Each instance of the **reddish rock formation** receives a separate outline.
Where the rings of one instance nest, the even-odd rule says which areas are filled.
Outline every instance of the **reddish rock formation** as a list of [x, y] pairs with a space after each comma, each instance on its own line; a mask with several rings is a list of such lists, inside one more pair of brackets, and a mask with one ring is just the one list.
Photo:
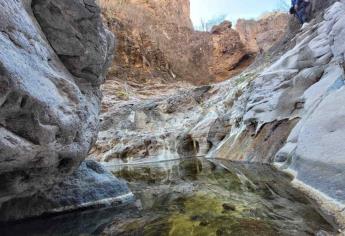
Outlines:
[[170, 1], [142, 0], [130, 0], [119, 2], [109, 2], [103, 0], [102, 3], [104, 15], [109, 27], [117, 37], [117, 55], [112, 68], [111, 75], [121, 80], [146, 82], [152, 80], [161, 82], [182, 80], [197, 84], [206, 84], [212, 82], [221, 81], [228, 78], [247, 55], [238, 33], [229, 27], [219, 27], [217, 34], [193, 31], [189, 13], [189, 1], [176, 0]]
[[228, 30], [232, 28], [232, 23], [229, 21], [224, 21], [218, 25], [213, 26], [211, 30], [211, 33], [214, 34], [219, 34], [223, 32], [224, 31]]
[[[231, 22], [226, 21], [213, 28], [211, 32], [194, 31], [190, 18], [190, 10], [189, 1], [183, 0], [166, 0], [162, 1], [152, 0], [124, 0], [120, 1], [100, 0], [104, 15], [109, 27], [117, 37], [116, 57], [110, 74], [112, 78], [116, 78], [122, 81], [145, 83], [151, 81], [158, 83], [185, 81], [195, 84], [207, 84], [222, 81], [240, 72], [250, 64], [252, 57], [258, 50], [256, 45], [251, 46], [253, 38], [257, 37], [259, 29], [270, 31], [272, 26], [269, 20], [263, 20], [259, 22], [260, 27], [250, 27], [249, 34], [244, 37], [232, 28]], [[275, 42], [275, 38], [271, 38], [263, 43], [266, 49]], [[267, 39], [260, 36], [263, 42]], [[249, 40], [243, 40], [247, 36]]]
[[248, 20], [240, 19], [237, 21], [236, 28], [237, 31], [240, 35], [242, 41], [246, 46], [247, 50], [252, 53], [256, 53], [261, 50], [265, 51], [274, 45], [274, 43], [283, 37], [287, 27], [289, 20], [289, 14], [275, 12], [266, 15], [257, 21], [253, 20]]
[[239, 34], [232, 27], [232, 23], [228, 21], [224, 21], [224, 22], [218, 25], [213, 27], [211, 31], [211, 37], [213, 50], [211, 55], [209, 58], [209, 72], [213, 77], [214, 81], [218, 82], [227, 79], [231, 76], [235, 75], [242, 71], [252, 61], [250, 53], [248, 53], [244, 45], [241, 41]]

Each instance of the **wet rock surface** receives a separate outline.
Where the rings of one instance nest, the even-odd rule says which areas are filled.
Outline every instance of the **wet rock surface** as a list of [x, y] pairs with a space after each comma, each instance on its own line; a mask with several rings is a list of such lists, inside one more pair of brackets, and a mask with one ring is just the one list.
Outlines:
[[128, 181], [137, 199], [136, 206], [125, 211], [115, 212], [110, 209], [99, 212], [87, 212], [19, 223], [0, 228], [1, 235], [25, 232], [26, 235], [69, 235], [71, 231], [75, 234], [120, 235], [171, 235], [312, 235], [320, 231], [333, 233], [333, 229], [319, 214], [312, 205], [302, 193], [288, 186], [292, 177], [282, 173], [267, 165], [247, 165], [225, 161], [210, 162], [205, 160], [195, 159], [190, 159], [181, 161], [165, 162], [147, 165], [114, 167], [110, 168], [115, 175]]
[[18, 198], [30, 197], [38, 192], [44, 192], [73, 172], [84, 159], [96, 139], [98, 130], [100, 105], [100, 85], [104, 79], [105, 70], [113, 52], [113, 36], [107, 33], [103, 26], [98, 9], [93, 1], [62, 1], [10, 1], [0, 1], [0, 160], [0, 212], [5, 202]]

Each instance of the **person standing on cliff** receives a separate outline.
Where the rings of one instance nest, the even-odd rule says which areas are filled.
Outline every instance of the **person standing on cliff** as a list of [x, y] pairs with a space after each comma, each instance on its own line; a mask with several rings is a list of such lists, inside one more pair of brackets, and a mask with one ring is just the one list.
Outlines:
[[292, 0], [292, 6], [290, 10], [291, 15], [292, 14], [295, 14], [301, 24], [303, 24], [309, 21], [309, 13], [311, 8], [311, 4], [310, 0]]

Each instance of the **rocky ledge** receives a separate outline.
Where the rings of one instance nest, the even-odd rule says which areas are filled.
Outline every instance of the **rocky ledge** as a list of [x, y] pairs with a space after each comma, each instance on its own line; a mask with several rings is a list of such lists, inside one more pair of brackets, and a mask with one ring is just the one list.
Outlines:
[[[0, 220], [15, 219], [31, 216], [60, 209], [88, 205], [93, 201], [99, 202], [102, 198], [113, 198], [128, 193], [128, 189], [91, 162], [84, 163], [78, 168], [96, 140], [98, 129], [101, 93], [99, 88], [104, 80], [104, 76], [112, 58], [114, 43], [114, 36], [103, 27], [99, 9], [94, 0], [51, 0], [47, 1], [37, 0], [0, 0], [0, 189]], [[31, 207], [24, 213], [13, 206], [21, 199], [39, 198], [49, 196], [47, 200], [56, 201], [57, 204], [37, 206], [33, 201]], [[89, 186], [90, 195], [82, 199], [88, 180], [92, 180]], [[109, 191], [113, 186], [113, 182], [118, 183], [119, 191]], [[85, 189], [76, 190], [74, 184], [82, 183]], [[30, 200], [20, 201], [19, 206], [31, 204]], [[97, 188], [108, 194], [98, 195]], [[102, 179], [102, 184], [91, 183]]]

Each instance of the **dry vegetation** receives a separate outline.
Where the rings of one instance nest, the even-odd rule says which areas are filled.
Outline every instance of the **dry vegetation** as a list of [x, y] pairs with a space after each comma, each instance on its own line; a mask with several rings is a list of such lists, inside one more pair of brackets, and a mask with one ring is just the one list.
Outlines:
[[97, 0], [97, 2], [102, 9], [115, 9], [119, 6], [123, 4], [126, 0]]
[[[130, 1], [128, 0], [96, 0], [99, 5], [102, 9], [112, 10], [116, 10], [120, 8], [118, 7], [122, 7]], [[142, 1], [146, 2], [146, 0], [144, 0]]]

